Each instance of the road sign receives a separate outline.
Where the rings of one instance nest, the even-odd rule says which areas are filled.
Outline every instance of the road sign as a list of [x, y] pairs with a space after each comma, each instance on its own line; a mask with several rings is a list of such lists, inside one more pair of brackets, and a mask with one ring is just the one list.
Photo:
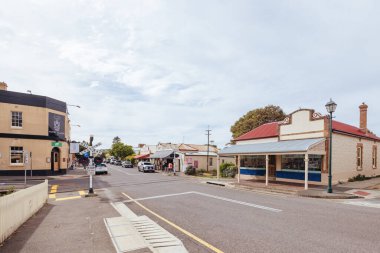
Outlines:
[[52, 142], [51, 145], [53, 147], [62, 147], [62, 143], [60, 142]]
[[88, 166], [87, 171], [88, 175], [95, 175], [95, 166]]
[[27, 151], [24, 156], [24, 163], [27, 164], [29, 163], [29, 155]]

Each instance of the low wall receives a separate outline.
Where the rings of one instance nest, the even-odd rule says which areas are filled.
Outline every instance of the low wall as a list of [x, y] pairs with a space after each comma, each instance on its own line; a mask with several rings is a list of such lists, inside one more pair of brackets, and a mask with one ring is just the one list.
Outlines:
[[46, 202], [48, 198], [48, 182], [46, 179], [45, 182], [22, 190], [16, 192], [6, 196], [0, 197], [0, 244], [8, 237], [14, 232], [26, 221], [40, 209]]

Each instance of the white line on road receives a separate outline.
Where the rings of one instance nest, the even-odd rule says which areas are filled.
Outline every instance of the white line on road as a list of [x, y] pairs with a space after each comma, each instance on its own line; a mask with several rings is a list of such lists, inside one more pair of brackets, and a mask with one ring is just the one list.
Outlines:
[[148, 200], [153, 199], [154, 199], [177, 196], [181, 195], [194, 194], [216, 199], [236, 204], [252, 207], [269, 211], [274, 212], [282, 212], [282, 210], [264, 206], [246, 202], [236, 200], [217, 196], [215, 195], [208, 194], [195, 191], [190, 191], [188, 192], [178, 193], [174, 194], [170, 194], [154, 196], [150, 197], [140, 198], [132, 200], [128, 200], [124, 201], [126, 203], [136, 201]]
[[342, 203], [352, 205], [358, 206], [362, 206], [376, 208], [380, 208], [380, 203], [373, 203], [365, 201], [347, 201]]
[[155, 199], [169, 197], [182, 195], [191, 194], [195, 192], [184, 192], [182, 193], [170, 194], [154, 196], [150, 197], [140, 198], [132, 200], [128, 200], [124, 201], [126, 203], [131, 202], [144, 200]]

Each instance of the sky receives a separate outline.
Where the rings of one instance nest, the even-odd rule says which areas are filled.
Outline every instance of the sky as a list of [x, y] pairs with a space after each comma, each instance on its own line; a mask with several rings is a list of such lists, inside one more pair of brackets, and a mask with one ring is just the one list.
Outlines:
[[380, 60], [380, 1], [359, 0], [279, 1], [231, 0], [133, 0], [74, 0], [56, 1], [38, 0], [22, 1], [0, 0], [0, 81], [6, 82], [10, 91], [25, 92], [52, 97], [80, 107], [68, 107], [72, 126], [71, 140], [87, 140], [92, 133], [96, 142], [101, 142], [104, 149], [110, 147], [113, 137], [119, 136], [123, 142], [135, 146], [140, 143], [155, 144], [161, 142], [207, 144], [206, 128], [210, 126], [212, 139], [220, 148], [231, 140], [230, 126], [250, 110], [271, 104], [280, 106], [287, 114], [301, 108], [310, 108], [326, 115], [325, 105], [331, 97], [337, 104], [336, 120], [359, 126], [359, 105], [364, 101], [368, 106], [368, 128], [380, 136]]

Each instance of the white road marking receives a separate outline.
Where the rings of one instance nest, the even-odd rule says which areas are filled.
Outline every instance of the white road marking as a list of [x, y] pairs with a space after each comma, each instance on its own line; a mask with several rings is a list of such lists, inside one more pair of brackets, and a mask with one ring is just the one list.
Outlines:
[[215, 195], [208, 194], [195, 191], [191, 191], [187, 192], [180, 193], [161, 195], [143, 198], [139, 198], [132, 200], [130, 200], [122, 201], [126, 203], [130, 202], [147, 200], [154, 199], [169, 197], [177, 196], [181, 195], [194, 194], [202, 196], [216, 199], [236, 204], [252, 207], [269, 211], [276, 212], [282, 212], [282, 210], [264, 206], [246, 202], [236, 200], [217, 196]]
[[131, 200], [122, 201], [126, 203], [131, 202], [144, 200], [155, 199], [169, 197], [182, 195], [191, 194], [195, 192], [184, 192], [182, 193], [170, 194], [154, 196], [151, 197], [139, 198], [132, 200]]
[[360, 206], [376, 208], [380, 208], [380, 203], [374, 203], [366, 201], [347, 201], [342, 203], [351, 205]]

